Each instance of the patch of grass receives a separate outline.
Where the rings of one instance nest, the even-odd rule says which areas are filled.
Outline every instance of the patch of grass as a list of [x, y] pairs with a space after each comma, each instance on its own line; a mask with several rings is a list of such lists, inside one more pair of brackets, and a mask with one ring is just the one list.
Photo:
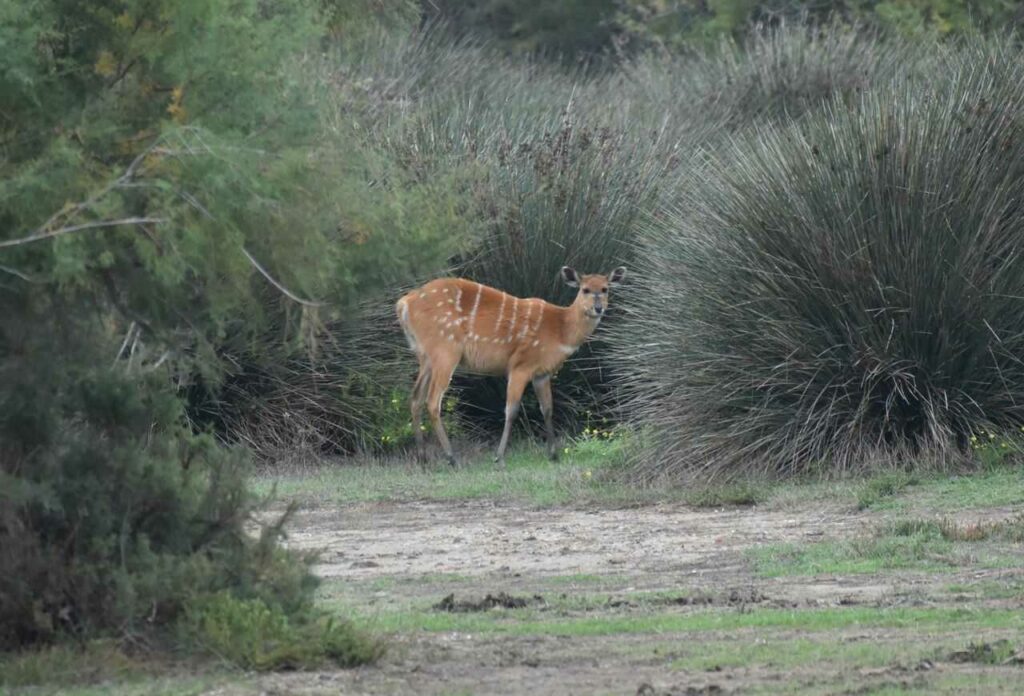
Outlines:
[[324, 462], [312, 466], [269, 470], [255, 478], [252, 485], [256, 493], [314, 505], [382, 501], [485, 499], [518, 501], [540, 506], [580, 504], [633, 505], [672, 502], [699, 507], [760, 504], [774, 510], [797, 508], [812, 504], [845, 504], [852, 502], [861, 510], [955, 510], [1024, 504], [1024, 468], [1000, 468], [959, 476], [889, 472], [865, 478], [846, 478], [826, 481], [803, 478], [785, 481], [750, 480], [696, 488], [674, 487], [639, 487], [622, 478], [628, 438], [585, 437], [569, 443], [559, 462], [551, 462], [537, 443], [520, 443], [508, 453], [506, 469], [494, 466], [489, 450], [481, 450], [454, 469], [436, 462], [422, 468], [406, 458], [359, 460], [339, 466]]
[[880, 507], [911, 486], [919, 482], [919, 478], [906, 472], [892, 471], [876, 475], [866, 480], [858, 487], [856, 494], [858, 509], [864, 509]]
[[797, 638], [773, 632], [759, 632], [755, 635], [739, 640], [701, 642], [697, 645], [686, 645], [679, 648], [686, 655], [673, 661], [670, 665], [673, 669], [708, 670], [730, 667], [751, 667], [757, 665], [769, 665], [775, 668], [790, 668], [813, 663], [826, 663], [865, 666], [880, 666], [891, 663], [895, 659], [930, 656], [935, 650], [934, 644], [913, 642], [845, 641], [842, 637], [826, 633]]
[[[984, 694], [988, 696], [1000, 694], [1015, 695], [1020, 693], [1020, 674], [1015, 670], [986, 670], [980, 671], [972, 670], [963, 672], [945, 672], [929, 673], [926, 686], [921, 689], [913, 689], [895, 688], [871, 692], [872, 696], [893, 696], [910, 693], [919, 694], [959, 696], [963, 694]], [[857, 687], [852, 685], [851, 690]]]
[[988, 665], [1000, 665], [1009, 662], [1018, 652], [1017, 646], [1009, 640], [1002, 639], [991, 642], [972, 642], [964, 649], [955, 651], [948, 656], [949, 661], [983, 664]]
[[872, 669], [862, 670], [856, 668], [828, 675], [819, 674], [815, 676], [781, 675], [783, 681], [759, 682], [744, 693], [772, 696], [781, 693], [809, 696], [831, 696], [835, 694], [859, 694], [874, 696], [961, 696], [965, 694], [984, 694], [988, 696], [1015, 696], [1020, 693], [1019, 674], [1012, 669], [966, 669], [962, 671], [934, 670], [916, 670], [914, 665], [892, 663]]
[[970, 542], [990, 540], [1005, 541], [1013, 543], [1024, 541], [1024, 514], [1019, 514], [1012, 518], [993, 521], [975, 521], [959, 522], [946, 518], [936, 520], [916, 519], [904, 519], [889, 524], [889, 532], [894, 536], [910, 536], [921, 535], [939, 537], [947, 541], [958, 542]]
[[[873, 535], [847, 539], [825, 541], [811, 544], [781, 544], [752, 549], [748, 553], [760, 574], [767, 577], [798, 575], [879, 573], [887, 570], [908, 569], [947, 571], [968, 565], [990, 568], [1012, 567], [1018, 562], [1001, 548], [971, 544], [1002, 532], [1002, 525], [959, 525], [953, 522], [909, 519], [892, 522], [878, 529]], [[1005, 533], [1012, 535], [1018, 533], [1019, 523], [1012, 522]]]
[[320, 466], [316, 468], [261, 476], [253, 484], [257, 493], [265, 495], [272, 493], [283, 499], [315, 504], [380, 501], [479, 499], [516, 500], [542, 506], [591, 502], [633, 504], [671, 498], [682, 499], [685, 491], [643, 490], [619, 481], [616, 475], [622, 463], [625, 444], [622, 439], [601, 439], [591, 438], [569, 444], [559, 462], [550, 462], [537, 444], [521, 445], [508, 452], [506, 468], [496, 467], [489, 451], [454, 468], [436, 463], [424, 468], [403, 460], [390, 463], [380, 461], [344, 466]]
[[126, 655], [116, 640], [95, 640], [82, 644], [65, 643], [14, 653], [0, 654], [0, 687], [11, 688], [35, 685], [62, 686], [80, 685], [112, 680], [127, 680], [141, 678], [151, 671], [153, 666]]
[[956, 625], [974, 629], [993, 628], [1024, 629], [1024, 615], [999, 609], [893, 607], [889, 608], [852, 607], [799, 610], [760, 608], [748, 610], [701, 610], [672, 613], [659, 606], [657, 611], [640, 615], [607, 615], [546, 618], [543, 610], [528, 608], [457, 614], [435, 612], [426, 608], [368, 614], [354, 607], [345, 608], [357, 621], [376, 631], [389, 632], [425, 631], [430, 632], [463, 632], [487, 634], [585, 636], [652, 633], [726, 631], [749, 628], [792, 628], [807, 631], [834, 630], [851, 627], [886, 627], [891, 628], [937, 626], [945, 628]]
[[908, 505], [933, 512], [1009, 506], [1024, 504], [1024, 467], [1007, 467], [963, 475], [934, 478], [915, 488], [913, 498]]
[[552, 576], [543, 579], [543, 582], [550, 585], [557, 586], [568, 585], [601, 585], [609, 582], [609, 577], [595, 574], [579, 573], [575, 574]]
[[333, 585], [342, 584], [346, 586], [361, 586], [365, 589], [372, 591], [392, 590], [398, 587], [411, 585], [422, 586], [460, 584], [472, 583], [479, 581], [476, 577], [457, 573], [438, 572], [415, 575], [382, 576], [362, 583], [350, 580], [340, 581], [342, 580], [325, 581], [320, 587], [321, 592]]
[[94, 685], [70, 684], [57, 690], [50, 686], [29, 688], [22, 691], [25, 696], [40, 694], [51, 694], [58, 693], [62, 696], [196, 696], [215, 692], [220, 688], [230, 685], [230, 693], [259, 693], [259, 691], [248, 688], [250, 679], [235, 672], [229, 676], [224, 674], [196, 676], [192, 673], [175, 673], [167, 675], [128, 681], [107, 681]]
[[758, 573], [765, 577], [775, 577], [797, 575], [837, 574], [871, 574], [900, 569], [951, 570], [957, 565], [949, 555], [951, 548], [945, 542], [923, 537], [881, 541], [873, 539], [834, 541], [811, 544], [783, 544], [756, 549], [749, 552]]
[[962, 583], [952, 584], [946, 587], [947, 592], [957, 595], [963, 595], [979, 599], [1011, 599], [1024, 598], [1024, 578], [1017, 576], [998, 580], [989, 580], [972, 583]]
[[914, 474], [892, 471], [865, 477], [851, 477], [829, 480], [818, 480], [802, 477], [771, 484], [764, 504], [767, 509], [787, 509], [815, 503], [855, 504], [858, 510], [894, 510], [910, 512], [917, 510], [930, 513], [1009, 506], [1024, 504], [1024, 467], [1003, 466], [957, 475], [923, 472]]
[[684, 500], [690, 505], [700, 508], [731, 506], [746, 506], [758, 504], [766, 501], [769, 497], [771, 489], [766, 483], [754, 480], [717, 485], [711, 485], [695, 489], [686, 494]]
[[381, 655], [384, 645], [358, 631], [346, 622], [335, 622], [329, 619], [318, 621], [311, 620], [299, 625], [292, 623], [282, 611], [257, 599], [243, 600], [222, 592], [189, 609], [182, 626], [186, 639], [204, 652], [243, 669], [260, 671], [315, 668], [329, 662], [345, 667], [373, 662]]

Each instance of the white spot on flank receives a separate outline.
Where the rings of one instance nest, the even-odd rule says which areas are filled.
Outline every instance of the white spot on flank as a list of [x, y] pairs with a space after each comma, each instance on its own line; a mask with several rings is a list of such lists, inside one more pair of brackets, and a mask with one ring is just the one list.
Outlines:
[[450, 341], [454, 340], [454, 336], [453, 334], [449, 334], [447, 337], [449, 341]]
[[436, 294], [437, 290], [436, 288], [435, 288], [431, 290], [432, 295], [433, 294]]
[[446, 287], [442, 289], [442, 292], [446, 294], [449, 292], [449, 289]]
[[422, 292], [420, 292], [419, 295], [420, 298], [426, 298], [426, 293]]
[[443, 301], [438, 301], [436, 304], [436, 306], [441, 307], [443, 305]]
[[576, 351], [576, 347], [564, 344], [559, 344], [559, 350], [564, 353], [568, 355], [573, 353]]
[[540, 328], [544, 312], [545, 302], [541, 301], [538, 314], [537, 319], [532, 330], [533, 333], [536, 334]]
[[537, 340], [535, 339], [532, 343], [531, 345], [534, 346], [534, 347], [539, 345], [539, 340]]
[[460, 301], [461, 301], [462, 291], [461, 287], [459, 287], [456, 292], [455, 303], [454, 301], [456, 311], [460, 312], [462, 311]]

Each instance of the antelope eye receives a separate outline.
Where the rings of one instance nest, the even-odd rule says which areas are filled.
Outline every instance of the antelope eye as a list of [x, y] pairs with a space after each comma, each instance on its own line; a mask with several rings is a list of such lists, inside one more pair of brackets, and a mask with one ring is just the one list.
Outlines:
[[601, 291], [602, 294], [606, 294], [608, 293], [608, 289], [607, 288], [603, 288]]
[[582, 290], [583, 294], [590, 294], [590, 292], [591, 292], [589, 288], [585, 288]]

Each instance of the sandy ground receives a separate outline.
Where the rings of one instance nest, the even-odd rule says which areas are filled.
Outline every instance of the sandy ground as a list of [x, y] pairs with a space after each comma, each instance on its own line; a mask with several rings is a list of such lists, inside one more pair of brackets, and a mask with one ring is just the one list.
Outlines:
[[[382, 606], [439, 601], [448, 594], [475, 600], [498, 591], [524, 597], [569, 591], [598, 592], [607, 597], [608, 615], [629, 615], [630, 601], [615, 602], [615, 596], [654, 589], [703, 596], [716, 606], [759, 606], [803, 608], [864, 604], [874, 606], [935, 604], [932, 589], [953, 582], [1002, 577], [1011, 571], [965, 571], [961, 576], [912, 573], [834, 577], [755, 579], [743, 551], [762, 544], [801, 543], [857, 535], [878, 521], [869, 515], [837, 508], [783, 512], [756, 509], [698, 510], [666, 505], [624, 509], [537, 509], [509, 503], [457, 502], [377, 503], [304, 511], [294, 518], [288, 545], [321, 551], [317, 573], [337, 586], [364, 588], [364, 604]], [[836, 675], [816, 672], [814, 666], [783, 670], [762, 666], [691, 672], [668, 666], [695, 639], [690, 635], [536, 636], [480, 635], [413, 631], [397, 637], [379, 665], [335, 672], [266, 675], [257, 679], [260, 693], [433, 694], [643, 694], [784, 693], [798, 686], [830, 694]], [[945, 669], [968, 675], [975, 665], [924, 664], [855, 671], [841, 679], [870, 688], [927, 688], [928, 680]], [[900, 633], [877, 629], [847, 632], [841, 640], [897, 641]], [[574, 586], [565, 576], [587, 575], [598, 587]], [[729, 635], [701, 632], [702, 638], [731, 639]], [[666, 611], [699, 611], [702, 607], [666, 607]]]

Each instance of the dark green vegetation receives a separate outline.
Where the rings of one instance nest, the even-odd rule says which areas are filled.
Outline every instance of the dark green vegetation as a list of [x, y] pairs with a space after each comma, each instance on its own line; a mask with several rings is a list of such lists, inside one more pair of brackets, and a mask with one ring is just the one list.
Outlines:
[[[211, 397], [253, 344], [270, 332], [282, 346], [302, 344], [304, 328], [316, 323], [316, 307], [288, 297], [341, 297], [370, 281], [357, 254], [341, 254], [335, 191], [323, 189], [345, 156], [328, 146], [311, 156], [310, 146], [325, 129], [322, 111], [312, 107], [315, 85], [303, 77], [302, 54], [323, 33], [316, 9], [305, 4], [241, 2], [49, 2], [0, 4], [2, 114], [0, 118], [0, 531], [0, 649], [113, 635], [132, 649], [204, 650], [207, 643], [226, 658], [260, 669], [331, 661], [349, 665], [372, 657], [376, 649], [341, 620], [325, 627], [313, 602], [309, 558], [284, 551], [278, 543], [284, 519], [247, 528], [262, 503], [247, 490], [248, 454], [201, 431]], [[276, 635], [253, 623], [253, 645], [234, 651], [213, 639], [229, 601], [245, 640], [245, 614], [271, 617]], [[377, 252], [397, 257], [415, 243], [396, 230], [379, 238]], [[189, 625], [199, 637], [178, 640]]]
[[[1018, 4], [1008, 0], [751, 0], [475, 0], [425, 0], [421, 3], [426, 17], [441, 17], [451, 22], [456, 33], [469, 32], [482, 33], [507, 51], [537, 53], [569, 62], [595, 62], [645, 50], [694, 51], [727, 37], [741, 38], [754, 26], [772, 26], [782, 21], [797, 20], [818, 25], [836, 21], [855, 24], [903, 38], [927, 35], [954, 36], [1024, 24], [1024, 13]], [[412, 3], [393, 2], [386, 6], [393, 12]]]

